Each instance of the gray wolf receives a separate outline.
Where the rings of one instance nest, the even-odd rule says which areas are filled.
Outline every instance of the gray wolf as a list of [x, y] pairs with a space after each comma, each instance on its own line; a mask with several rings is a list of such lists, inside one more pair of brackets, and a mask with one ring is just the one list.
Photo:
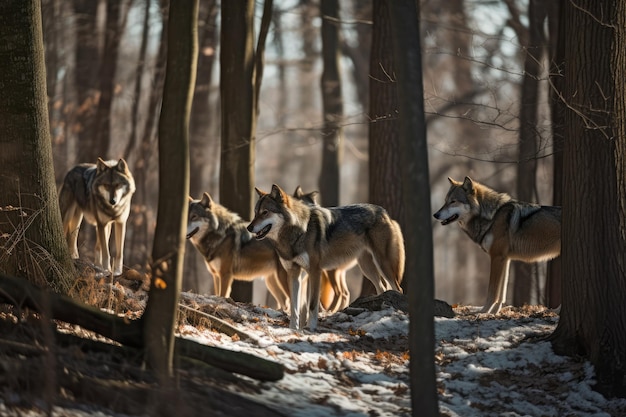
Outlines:
[[461, 229], [489, 255], [491, 260], [491, 267], [487, 298], [482, 312], [497, 314], [506, 300], [509, 266], [511, 259], [526, 262], [535, 262], [552, 259], [560, 255], [561, 245], [561, 207], [539, 205], [516, 200], [506, 193], [500, 193], [465, 176], [464, 182], [460, 182], [448, 178], [451, 185], [442, 208], [435, 213], [434, 217], [444, 226], [457, 221]]
[[[321, 305], [327, 310], [334, 313], [345, 308], [349, 305], [350, 295], [346, 280], [346, 272], [357, 264], [355, 259], [350, 264], [338, 269], [326, 270], [322, 270], [320, 297]], [[319, 191], [313, 191], [306, 194], [299, 185], [295, 190], [293, 196], [309, 205], [318, 205], [316, 198]]]
[[240, 218], [238, 214], [230, 211], [225, 207], [213, 201], [209, 194], [205, 192], [200, 200], [189, 199], [187, 237], [204, 258], [207, 267], [214, 279], [214, 294], [224, 297], [230, 297], [233, 279], [250, 281], [259, 277], [265, 277], [268, 289], [276, 300], [280, 309], [288, 310], [287, 276], [273, 247], [269, 242], [256, 240], [246, 228], [247, 222]]
[[[301, 328], [308, 318], [308, 327], [313, 332], [317, 326], [320, 300], [320, 284], [322, 271], [345, 267], [355, 259], [363, 273], [375, 285], [378, 294], [384, 292], [383, 286], [401, 292], [400, 283], [404, 270], [404, 243], [400, 229], [395, 227], [384, 208], [370, 204], [358, 204], [329, 208], [308, 204], [288, 195], [275, 183], [269, 194], [256, 188], [259, 198], [255, 206], [255, 216], [247, 228], [260, 240], [267, 238], [272, 242], [288, 274], [290, 291], [291, 307], [290, 328]], [[300, 274], [303, 269], [308, 275], [308, 298], [300, 297]]]
[[[67, 173], [59, 193], [59, 203], [62, 216], [64, 233], [69, 247], [71, 256], [75, 259], [79, 258], [77, 243], [78, 232], [83, 219], [96, 227], [95, 265], [111, 272], [116, 276], [121, 276], [123, 269], [124, 242], [126, 230], [126, 223], [130, 212], [132, 195], [135, 191], [135, 185], [133, 177], [124, 159], [117, 161], [105, 161], [99, 158], [96, 164], [83, 163], [76, 166]], [[112, 224], [115, 224], [115, 256], [111, 267], [110, 255], [108, 243], [110, 237]]]

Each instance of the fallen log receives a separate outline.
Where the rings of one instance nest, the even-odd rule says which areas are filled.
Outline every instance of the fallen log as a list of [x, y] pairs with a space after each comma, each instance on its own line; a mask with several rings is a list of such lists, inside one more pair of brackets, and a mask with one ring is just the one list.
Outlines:
[[[109, 314], [92, 306], [84, 304], [67, 296], [40, 289], [25, 280], [0, 273], [0, 302], [11, 304], [18, 308], [26, 307], [38, 312], [47, 317], [80, 326], [127, 346], [143, 349], [143, 319], [131, 320]], [[265, 381], [275, 381], [281, 379], [284, 374], [284, 367], [280, 364], [252, 355], [197, 343], [190, 340], [177, 337], [175, 343], [175, 347], [177, 354], [200, 360], [209, 364], [227, 371], [237, 373]]]

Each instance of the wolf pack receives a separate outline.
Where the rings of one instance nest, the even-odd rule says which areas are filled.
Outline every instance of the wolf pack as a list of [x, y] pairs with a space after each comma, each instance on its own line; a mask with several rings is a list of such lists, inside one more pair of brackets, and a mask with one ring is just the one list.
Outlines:
[[[328, 311], [335, 312], [346, 308], [351, 300], [346, 280], [346, 272], [356, 265], [379, 294], [389, 290], [401, 292], [406, 257], [403, 234], [399, 223], [381, 206], [364, 203], [325, 208], [317, 202], [317, 190], [306, 193], [299, 186], [291, 195], [274, 183], [268, 192], [255, 188], [258, 197], [252, 219], [248, 220], [218, 203], [206, 192], [197, 200], [189, 196], [187, 238], [201, 255], [213, 280], [214, 295], [229, 297], [234, 280], [250, 281], [262, 277], [278, 308], [289, 313], [291, 328], [317, 330], [320, 305]], [[506, 301], [510, 261], [536, 262], [559, 257], [561, 244], [561, 208], [518, 201], [508, 194], [498, 192], [466, 176], [462, 182], [449, 178], [450, 186], [442, 206], [433, 216], [443, 226], [455, 223], [490, 256], [491, 264], [487, 295], [482, 313], [498, 314]], [[65, 236], [72, 258], [79, 258], [77, 239], [83, 218], [96, 228], [95, 265], [115, 276], [123, 275], [124, 241], [135, 183], [125, 159], [106, 161], [100, 158], [95, 164], [87, 163], [76, 165], [66, 175], [59, 192], [59, 202]], [[109, 241], [113, 225], [115, 230], [115, 253], [111, 260]], [[321, 298], [322, 293], [333, 293], [332, 297]]]

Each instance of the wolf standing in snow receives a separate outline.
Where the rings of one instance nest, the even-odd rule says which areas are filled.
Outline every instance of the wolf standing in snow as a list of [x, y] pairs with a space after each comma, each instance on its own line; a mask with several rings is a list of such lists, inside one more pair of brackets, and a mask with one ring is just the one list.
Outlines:
[[449, 178], [451, 185], [442, 208], [433, 215], [443, 226], [457, 221], [462, 230], [490, 256], [491, 266], [487, 298], [482, 312], [497, 314], [506, 300], [509, 266], [511, 259], [526, 262], [535, 262], [552, 259], [560, 255], [561, 247], [561, 207], [539, 205], [515, 200], [510, 195], [498, 192], [465, 176], [463, 183]]
[[[256, 189], [259, 198], [255, 207], [255, 217], [247, 228], [259, 239], [267, 238], [272, 241], [284, 267], [288, 271], [291, 303], [291, 328], [301, 328], [300, 313], [308, 312], [308, 326], [313, 332], [317, 326], [320, 298], [320, 284], [322, 271], [344, 267], [356, 259], [363, 273], [375, 285], [378, 294], [386, 288], [401, 292], [400, 284], [404, 270], [404, 243], [400, 229], [396, 227], [383, 207], [370, 204], [358, 204], [329, 208], [311, 205], [290, 196], [274, 183], [270, 194]], [[303, 269], [308, 275], [308, 301], [300, 296], [300, 274]]]

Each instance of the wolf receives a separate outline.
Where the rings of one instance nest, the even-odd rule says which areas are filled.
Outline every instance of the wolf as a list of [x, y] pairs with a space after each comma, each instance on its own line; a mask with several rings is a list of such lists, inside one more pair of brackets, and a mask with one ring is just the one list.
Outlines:
[[[274, 184], [269, 194], [255, 188], [259, 198], [255, 206], [254, 217], [247, 229], [259, 240], [267, 238], [272, 242], [288, 274], [291, 304], [290, 327], [296, 329], [302, 328], [307, 318], [301, 316], [301, 312], [308, 314], [308, 327], [313, 332], [317, 328], [320, 299], [320, 285], [322, 270], [329, 270], [343, 267], [355, 259], [364, 274], [376, 287], [377, 293], [382, 293], [385, 287], [401, 292], [400, 282], [404, 271], [404, 242], [401, 232], [395, 227], [385, 209], [379, 206], [370, 204], [358, 204], [329, 208], [308, 204], [285, 193], [278, 185]], [[303, 269], [308, 275], [308, 295], [307, 300], [300, 296], [300, 274]]]
[[[135, 190], [135, 182], [126, 162], [124, 159], [105, 161], [99, 157], [96, 164], [86, 163], [80, 164], [71, 169], [66, 175], [59, 193], [59, 205], [62, 216], [64, 233], [69, 247], [71, 256], [75, 259], [79, 258], [77, 243], [78, 234], [83, 218], [96, 227], [95, 265], [112, 272], [114, 276], [122, 275], [123, 269], [124, 243], [126, 231], [126, 224], [131, 208], [131, 200]], [[112, 224], [115, 224], [115, 245], [116, 251], [112, 266], [108, 247]]]
[[287, 273], [282, 266], [278, 257], [273, 247], [269, 242], [256, 240], [246, 228], [247, 223], [240, 216], [214, 201], [206, 191], [199, 200], [189, 199], [187, 237], [204, 258], [207, 267], [214, 279], [214, 294], [224, 297], [230, 297], [233, 280], [246, 280], [250, 281], [255, 278], [264, 276], [268, 289], [276, 300], [280, 309], [287, 311], [289, 303], [287, 291]]
[[[333, 313], [343, 309], [349, 305], [350, 295], [346, 280], [346, 272], [357, 264], [355, 259], [352, 262], [342, 268], [322, 271], [320, 297], [321, 305], [328, 311]], [[317, 199], [318, 191], [313, 191], [306, 194], [300, 186], [297, 186], [292, 196], [302, 201], [309, 205], [318, 206]]]
[[433, 216], [445, 226], [457, 221], [462, 230], [490, 256], [491, 265], [487, 299], [481, 312], [497, 314], [506, 300], [509, 266], [511, 260], [517, 260], [529, 263], [552, 259], [560, 255], [561, 247], [561, 207], [553, 206], [544, 206], [516, 200], [506, 193], [500, 193], [466, 176], [463, 182], [448, 178], [451, 185], [445, 199], [445, 203]]

